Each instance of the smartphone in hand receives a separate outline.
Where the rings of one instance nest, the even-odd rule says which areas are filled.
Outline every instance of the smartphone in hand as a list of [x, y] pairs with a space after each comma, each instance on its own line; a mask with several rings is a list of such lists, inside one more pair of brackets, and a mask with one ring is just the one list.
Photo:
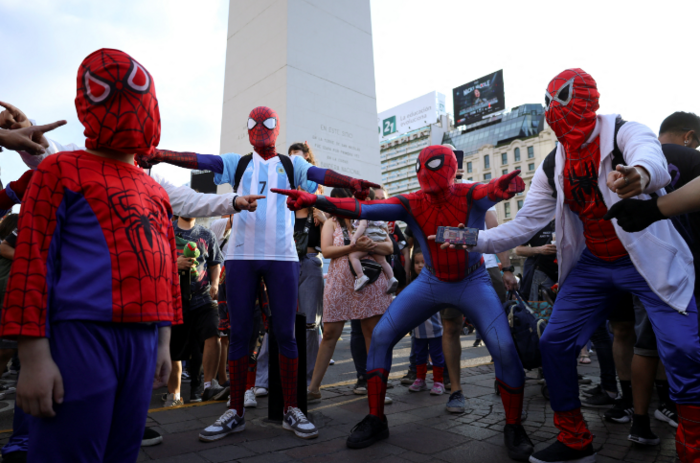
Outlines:
[[444, 243], [465, 245], [470, 246], [474, 246], [477, 244], [479, 229], [475, 228], [467, 228], [451, 227], [439, 226], [436, 235], [436, 243]]

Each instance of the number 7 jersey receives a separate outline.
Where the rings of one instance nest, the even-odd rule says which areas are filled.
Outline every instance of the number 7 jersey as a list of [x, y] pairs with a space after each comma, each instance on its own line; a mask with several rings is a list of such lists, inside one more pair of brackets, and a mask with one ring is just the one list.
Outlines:
[[[270, 188], [291, 189], [286, 171], [278, 155], [267, 161], [254, 152], [242, 176], [236, 193], [243, 196], [250, 195], [266, 195], [265, 199], [258, 200], [258, 210], [234, 215], [231, 238], [227, 247], [226, 260], [257, 260], [298, 261], [293, 235], [294, 229], [294, 214], [286, 206], [286, 196], [270, 192]], [[295, 184], [310, 193], [314, 193], [318, 187], [316, 183], [307, 179], [307, 172], [312, 165], [299, 156], [292, 156]], [[235, 172], [242, 155], [231, 153], [221, 155], [223, 163], [223, 174], [215, 174], [215, 183], [235, 185]]]

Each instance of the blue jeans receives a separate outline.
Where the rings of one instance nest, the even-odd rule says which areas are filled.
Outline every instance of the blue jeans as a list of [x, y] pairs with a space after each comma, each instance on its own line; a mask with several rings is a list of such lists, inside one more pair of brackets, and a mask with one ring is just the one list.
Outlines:
[[599, 259], [586, 249], [577, 264], [568, 276], [557, 297], [550, 321], [540, 341], [545, 379], [549, 387], [551, 408], [555, 411], [570, 411], [580, 407], [576, 361], [579, 352], [596, 330], [606, 319], [618, 295], [628, 292], [639, 297], [644, 304], [657, 337], [659, 354], [667, 371], [672, 401], [682, 404], [700, 404], [700, 340], [698, 336], [698, 323], [695, 299], [691, 299], [686, 314], [681, 314], [660, 299], [649, 287], [628, 256], [609, 262]]

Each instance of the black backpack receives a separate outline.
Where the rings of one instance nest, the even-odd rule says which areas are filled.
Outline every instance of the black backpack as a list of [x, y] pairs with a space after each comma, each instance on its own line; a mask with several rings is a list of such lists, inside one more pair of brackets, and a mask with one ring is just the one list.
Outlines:
[[[233, 192], [237, 192], [241, 179], [248, 165], [252, 159], [252, 153], [251, 153], [241, 156], [236, 169], [234, 180]], [[293, 163], [290, 156], [278, 153], [277, 155], [282, 163], [284, 169], [286, 173], [291, 189], [297, 189], [294, 180], [294, 172]]]
[[[556, 164], [556, 154], [557, 148], [555, 147], [547, 156], [543, 162], [542, 167], [552, 191], [552, 197], [557, 198], [556, 185], [554, 179], [554, 175]], [[624, 164], [623, 154], [619, 148], [617, 141], [617, 136], [620, 129], [626, 122], [619, 116], [615, 120], [614, 139], [614, 145], [612, 161], [612, 169], [614, 170], [618, 164]]]

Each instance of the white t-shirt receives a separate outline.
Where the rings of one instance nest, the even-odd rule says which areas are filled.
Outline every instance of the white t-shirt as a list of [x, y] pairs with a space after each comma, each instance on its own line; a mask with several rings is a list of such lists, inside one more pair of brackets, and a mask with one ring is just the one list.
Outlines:
[[[490, 269], [488, 268], [498, 267], [498, 260], [496, 255], [494, 254], [482, 254], [484, 261], [485, 268]], [[492, 211], [497, 214], [495, 206], [490, 207], [487, 211]], [[484, 231], [488, 229], [485, 223], [484, 227]]]

